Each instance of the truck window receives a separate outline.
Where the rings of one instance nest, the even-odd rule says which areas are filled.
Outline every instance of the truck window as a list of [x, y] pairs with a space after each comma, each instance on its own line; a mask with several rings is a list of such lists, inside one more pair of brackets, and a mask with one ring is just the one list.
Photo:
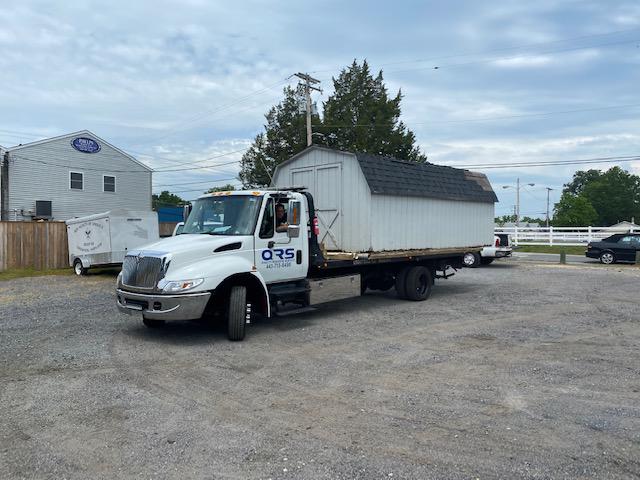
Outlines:
[[260, 238], [272, 238], [274, 234], [274, 203], [272, 198], [269, 198], [266, 205], [259, 233]]

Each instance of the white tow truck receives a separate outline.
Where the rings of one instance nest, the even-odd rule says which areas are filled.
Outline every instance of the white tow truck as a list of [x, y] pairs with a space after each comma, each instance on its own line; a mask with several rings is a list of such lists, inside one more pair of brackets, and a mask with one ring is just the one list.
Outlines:
[[[361, 295], [366, 288], [388, 290], [395, 287], [400, 298], [418, 301], [427, 299], [432, 291], [434, 278], [445, 278], [453, 274], [451, 269], [462, 267], [463, 248], [371, 254], [337, 254], [322, 251], [318, 242], [318, 222], [311, 193], [301, 190], [284, 190], [235, 191], [205, 195], [196, 200], [180, 234], [146, 246], [142, 249], [128, 252], [117, 280], [117, 305], [121, 312], [141, 314], [144, 324], [149, 327], [159, 327], [167, 320], [184, 320], [199, 319], [205, 316], [226, 318], [229, 340], [243, 340], [246, 326], [254, 314], [269, 315], [309, 311], [314, 304]], [[287, 205], [287, 224], [284, 230], [276, 226], [276, 204]], [[223, 221], [209, 221], [214, 217]]]
[[243, 340], [247, 323], [259, 315], [268, 316], [308, 311], [316, 304], [360, 295], [367, 289], [386, 291], [394, 288], [400, 298], [418, 301], [429, 298], [435, 278], [446, 278], [462, 266], [465, 252], [477, 252], [493, 238], [494, 204], [497, 198], [484, 174], [425, 163], [408, 162], [388, 157], [345, 152], [318, 147], [311, 147], [279, 165], [274, 173], [272, 188], [207, 194], [194, 201], [190, 212], [186, 209], [183, 229], [179, 234], [128, 252], [117, 280], [117, 305], [122, 312], [139, 314], [147, 327], [158, 327], [167, 320], [222, 319], [226, 322], [229, 340]]

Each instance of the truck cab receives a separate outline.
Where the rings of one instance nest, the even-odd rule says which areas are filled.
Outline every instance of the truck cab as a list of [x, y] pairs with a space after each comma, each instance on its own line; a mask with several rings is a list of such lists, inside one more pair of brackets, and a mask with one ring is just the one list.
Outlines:
[[[232, 318], [229, 337], [238, 340], [244, 338], [244, 325], [252, 312], [270, 316], [271, 310], [269, 287], [280, 284], [288, 286], [288, 291], [301, 297], [307, 290], [301, 286], [296, 292], [296, 282], [304, 281], [308, 274], [313, 223], [310, 218], [308, 195], [294, 190], [286, 191], [255, 190], [219, 192], [202, 196], [195, 201], [180, 234], [127, 253], [117, 281], [117, 300], [119, 309], [126, 313], [141, 313], [145, 326], [158, 327], [166, 320], [198, 319], [208, 313], [220, 313]], [[286, 219], [278, 223], [276, 209], [284, 209]]]

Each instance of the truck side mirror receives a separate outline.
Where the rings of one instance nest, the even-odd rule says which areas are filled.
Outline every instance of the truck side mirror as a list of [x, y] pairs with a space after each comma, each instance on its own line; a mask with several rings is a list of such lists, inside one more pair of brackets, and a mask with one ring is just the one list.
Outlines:
[[191, 207], [193, 207], [189, 204], [187, 204], [183, 206], [183, 220], [186, 224], [186, 221], [191, 211]]
[[287, 236], [290, 238], [298, 238], [300, 234], [300, 226], [298, 225], [289, 225], [287, 228]]

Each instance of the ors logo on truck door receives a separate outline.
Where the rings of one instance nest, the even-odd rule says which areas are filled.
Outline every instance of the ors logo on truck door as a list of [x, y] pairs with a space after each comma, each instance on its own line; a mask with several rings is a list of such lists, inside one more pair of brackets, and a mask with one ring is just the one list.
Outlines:
[[267, 269], [278, 268], [285, 268], [290, 267], [295, 256], [295, 248], [289, 248], [284, 249], [280, 248], [275, 248], [273, 249], [266, 249], [261, 252], [263, 266], [264, 265]]

